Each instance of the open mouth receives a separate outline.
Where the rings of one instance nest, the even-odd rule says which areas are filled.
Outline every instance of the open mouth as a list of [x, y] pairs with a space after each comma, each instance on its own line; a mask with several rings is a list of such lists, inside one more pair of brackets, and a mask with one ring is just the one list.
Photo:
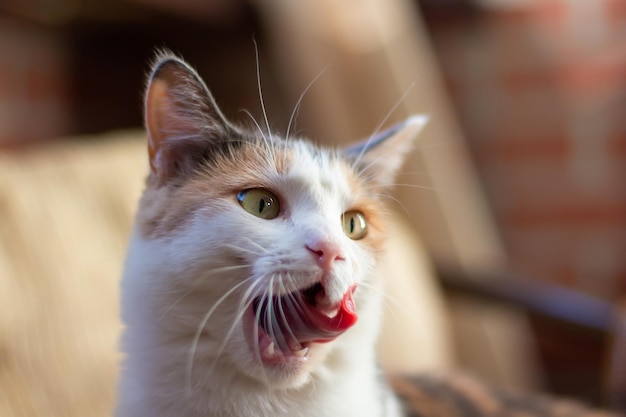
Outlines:
[[311, 343], [325, 343], [333, 340], [355, 324], [357, 317], [353, 295], [357, 284], [352, 285], [337, 304], [330, 309], [324, 308], [320, 302], [325, 296], [325, 291], [320, 282], [308, 288], [279, 296], [269, 297], [258, 297], [253, 302], [252, 309], [255, 319], [258, 336], [257, 342], [261, 359], [265, 362], [278, 362], [291, 359], [306, 359]]

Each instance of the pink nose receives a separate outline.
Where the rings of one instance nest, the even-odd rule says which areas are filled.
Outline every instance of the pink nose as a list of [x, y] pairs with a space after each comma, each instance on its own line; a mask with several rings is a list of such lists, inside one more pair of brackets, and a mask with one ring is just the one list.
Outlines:
[[344, 261], [345, 257], [341, 250], [338, 246], [328, 242], [320, 242], [310, 245], [305, 245], [308, 250], [314, 256], [317, 261], [319, 265], [323, 270], [328, 271], [332, 268], [335, 261]]

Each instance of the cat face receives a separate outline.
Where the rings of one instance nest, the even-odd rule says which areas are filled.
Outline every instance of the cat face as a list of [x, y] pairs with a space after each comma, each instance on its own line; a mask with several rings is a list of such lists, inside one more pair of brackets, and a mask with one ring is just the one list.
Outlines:
[[390, 183], [414, 134], [426, 123], [423, 117], [412, 118], [362, 145], [343, 150], [323, 150], [301, 139], [283, 139], [264, 131], [248, 132], [228, 122], [197, 75], [183, 62], [171, 56], [162, 56], [154, 67], [146, 96], [146, 121], [151, 171], [137, 218], [138, 242], [127, 264], [127, 296], [151, 319], [152, 349], [169, 349], [173, 374], [184, 368], [189, 389], [200, 391], [213, 382], [210, 375], [227, 372], [273, 387], [295, 387], [303, 384], [324, 365], [328, 355], [342, 339], [368, 325], [357, 322], [357, 317], [373, 304], [374, 268], [384, 240], [384, 217], [380, 197]]

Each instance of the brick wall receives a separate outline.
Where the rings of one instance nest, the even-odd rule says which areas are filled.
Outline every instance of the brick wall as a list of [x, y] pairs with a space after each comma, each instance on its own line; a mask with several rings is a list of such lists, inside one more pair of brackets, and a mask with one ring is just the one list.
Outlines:
[[577, 288], [609, 299], [626, 292], [626, 5], [623, 0], [542, 0], [526, 2], [524, 6], [504, 9], [488, 8], [468, 13], [453, 14], [440, 10], [426, 13], [434, 44], [504, 238], [514, 269], [539, 278]]

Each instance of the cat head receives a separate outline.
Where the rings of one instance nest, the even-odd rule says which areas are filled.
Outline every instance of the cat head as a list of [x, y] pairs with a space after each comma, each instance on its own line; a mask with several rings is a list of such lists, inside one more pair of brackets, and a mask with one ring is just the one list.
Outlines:
[[418, 115], [378, 135], [345, 149], [322, 149], [300, 138], [282, 138], [260, 128], [248, 130], [229, 122], [196, 72], [180, 59], [168, 54], [160, 55], [153, 67], [146, 93], [145, 111], [150, 173], [141, 203], [125, 277], [127, 301], [137, 313], [127, 313], [125, 318], [130, 329], [139, 315], [145, 319], [142, 326], [152, 326], [151, 349], [171, 349], [169, 375], [183, 370], [193, 391], [212, 383], [211, 376], [227, 373], [274, 387], [296, 387], [306, 382], [341, 343], [367, 331], [368, 324], [356, 320], [376, 304], [374, 268], [385, 236], [383, 196], [392, 185], [395, 174], [426, 118]]

